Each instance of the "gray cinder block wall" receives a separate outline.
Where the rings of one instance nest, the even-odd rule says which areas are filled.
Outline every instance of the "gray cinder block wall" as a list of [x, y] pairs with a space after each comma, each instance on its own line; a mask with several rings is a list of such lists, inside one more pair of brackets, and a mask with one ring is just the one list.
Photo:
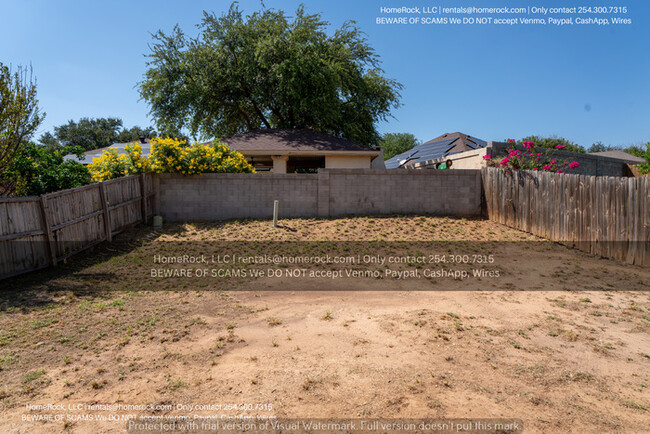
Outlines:
[[302, 217], [328, 217], [352, 215], [409, 214], [413, 213], [464, 216], [481, 215], [481, 176], [479, 170], [419, 171], [365, 169], [321, 169], [318, 174], [206, 174], [189, 177], [171, 174], [156, 174], [155, 187], [158, 193], [155, 212], [168, 221], [224, 220], [234, 218], [271, 218], [274, 199], [280, 201], [280, 214], [281, 218]]

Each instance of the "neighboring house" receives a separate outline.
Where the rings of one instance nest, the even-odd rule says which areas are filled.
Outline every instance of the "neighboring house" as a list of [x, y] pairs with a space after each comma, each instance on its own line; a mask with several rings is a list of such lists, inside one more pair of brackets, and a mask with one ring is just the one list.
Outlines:
[[421, 164], [433, 160], [443, 159], [446, 157], [463, 152], [485, 148], [488, 143], [482, 140], [459, 132], [444, 134], [427, 142], [420, 145], [416, 146], [408, 151], [393, 157], [385, 162], [385, 166], [389, 169], [398, 168], [412, 168], [417, 164]]
[[[293, 130], [261, 129], [239, 134], [219, 140], [232, 149], [242, 153], [257, 171], [279, 173], [309, 172], [315, 171], [319, 168], [384, 168], [383, 155], [381, 148], [372, 148], [354, 143], [345, 139], [305, 129]], [[119, 153], [125, 153], [125, 146], [129, 143], [116, 143], [107, 148], [96, 149], [85, 153], [85, 160], [80, 162], [86, 165], [92, 163], [92, 159], [99, 156], [107, 149], [117, 149]], [[142, 149], [142, 156], [148, 156], [150, 152], [150, 140], [142, 138], [140, 142]], [[69, 155], [64, 158], [79, 161], [74, 155]]]
[[270, 171], [274, 173], [289, 173], [309, 171], [314, 171], [319, 168], [384, 168], [381, 148], [371, 148], [334, 136], [305, 129], [291, 130], [259, 129], [222, 139], [221, 142], [244, 155], [257, 171]]
[[[71, 154], [64, 156], [64, 159], [76, 161], [86, 165], [92, 164], [94, 158], [101, 156], [104, 151], [108, 149], [117, 149], [118, 154], [126, 154], [125, 147], [127, 144], [135, 142], [130, 142], [128, 143], [115, 143], [108, 147], [96, 149], [84, 152], [83, 154], [85, 157], [82, 161], [75, 155]], [[150, 143], [148, 138], [140, 137], [139, 142], [142, 148], [142, 156], [148, 156], [150, 152]]]
[[610, 151], [596, 152], [590, 153], [590, 155], [594, 155], [598, 156], [611, 158], [615, 159], [622, 160], [626, 163], [634, 165], [644, 163], [645, 159], [623, 151], [621, 150], [608, 150]]
[[[579, 153], [562, 150], [541, 148], [537, 147], [536, 152], [542, 153], [566, 161], [577, 161], [580, 166], [576, 169], [572, 169], [570, 173], [595, 176], [610, 176], [621, 177], [634, 176], [630, 170], [628, 160], [637, 157], [627, 154], [626, 159], [616, 158], [609, 155], [601, 155], [610, 152], [590, 154], [586, 153]], [[509, 150], [514, 144], [499, 142], [488, 142], [486, 147], [452, 154], [434, 159], [424, 159], [427, 161], [418, 161], [408, 167], [415, 169], [435, 169], [441, 163], [448, 159], [452, 161], [452, 169], [479, 169], [488, 165], [488, 161], [483, 157], [490, 155], [490, 161], [498, 161], [508, 155]], [[516, 145], [518, 149], [525, 151], [524, 146]]]

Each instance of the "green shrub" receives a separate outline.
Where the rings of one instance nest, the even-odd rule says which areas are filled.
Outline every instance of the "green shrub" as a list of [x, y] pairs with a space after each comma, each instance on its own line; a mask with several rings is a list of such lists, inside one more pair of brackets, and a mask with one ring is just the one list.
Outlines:
[[64, 189], [73, 188], [90, 183], [90, 175], [85, 166], [74, 160], [66, 160], [62, 157], [68, 154], [74, 154], [81, 158], [83, 154], [83, 149], [79, 147], [66, 147], [55, 150], [51, 150], [47, 148], [30, 142], [23, 145], [19, 150], [10, 164], [7, 171], [2, 175], [2, 181], [9, 193], [16, 196], [40, 195]]

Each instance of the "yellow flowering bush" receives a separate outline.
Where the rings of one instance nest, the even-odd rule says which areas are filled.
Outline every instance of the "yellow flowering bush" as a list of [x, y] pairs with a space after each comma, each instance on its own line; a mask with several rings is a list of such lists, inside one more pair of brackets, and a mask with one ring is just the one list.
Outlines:
[[125, 148], [126, 154], [119, 154], [116, 149], [108, 149], [99, 157], [94, 159], [89, 168], [93, 181], [98, 182], [122, 176], [151, 172], [160, 173], [179, 173], [185, 175], [192, 175], [204, 173], [254, 173], [253, 168], [241, 153], [232, 150], [223, 144], [216, 142], [211, 146], [199, 143], [188, 146], [186, 141], [172, 138], [156, 138], [151, 140], [151, 153], [149, 158], [142, 156], [142, 149], [139, 143], [128, 144]]
[[88, 167], [93, 182], [101, 182], [106, 180], [129, 175], [139, 174], [151, 171], [151, 169], [147, 158], [142, 156], [142, 146], [138, 143], [130, 143], [125, 146], [126, 154], [119, 154], [117, 149], [111, 148], [105, 150], [101, 156], [94, 158], [92, 163]]
[[179, 173], [185, 175], [192, 175], [204, 173], [253, 173], [254, 169], [246, 160], [242, 154], [229, 148], [223, 144], [216, 142], [211, 146], [199, 143], [187, 146], [185, 141], [168, 138], [157, 138], [152, 141], [151, 155], [149, 160], [153, 171], [159, 173]]

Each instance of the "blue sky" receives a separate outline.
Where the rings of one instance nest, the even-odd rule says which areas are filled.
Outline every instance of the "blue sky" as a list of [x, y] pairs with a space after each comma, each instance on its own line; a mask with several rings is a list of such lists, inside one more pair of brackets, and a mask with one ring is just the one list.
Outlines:
[[[386, 75], [404, 84], [401, 108], [392, 112], [395, 118], [379, 124], [380, 132], [411, 132], [424, 141], [446, 132], [460, 131], [487, 140], [518, 138], [531, 134], [560, 135], [585, 146], [597, 141], [614, 145], [638, 144], [650, 141], [650, 53], [647, 44], [650, 39], [650, 1], [627, 0], [632, 25], [603, 27], [586, 25], [559, 27], [544, 26], [412, 25], [378, 25], [379, 7], [418, 6], [530, 6], [531, 0], [441, 0], [437, 2], [421, 2], [410, 0], [320, 0], [314, 1], [264, 0], [267, 7], [293, 11], [303, 2], [309, 12], [320, 12], [335, 28], [347, 20], [356, 20], [381, 58]], [[205, 9], [220, 12], [228, 8], [228, 1], [59, 1], [3, 0], [0, 4], [0, 61], [6, 65], [32, 65], [38, 84], [40, 107], [48, 114], [38, 135], [72, 119], [114, 116], [122, 118], [126, 126], [151, 124], [146, 103], [140, 100], [136, 87], [144, 72], [150, 34], [158, 30], [170, 31], [176, 23], [193, 35]], [[535, 6], [572, 6], [568, 1], [536, 0]], [[239, 5], [247, 12], [259, 8], [260, 1], [242, 0]]]

